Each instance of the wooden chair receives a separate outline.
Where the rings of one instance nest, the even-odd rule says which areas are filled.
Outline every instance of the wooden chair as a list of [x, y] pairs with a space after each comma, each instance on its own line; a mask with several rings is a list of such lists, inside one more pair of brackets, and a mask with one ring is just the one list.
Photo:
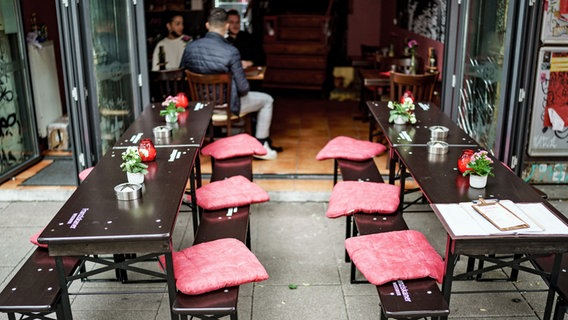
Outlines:
[[416, 102], [432, 102], [435, 85], [439, 75], [439, 72], [424, 74], [417, 74], [415, 75], [392, 72], [390, 76], [390, 101], [398, 101], [404, 92], [408, 91], [412, 92]]
[[174, 96], [181, 92], [187, 92], [187, 82], [185, 78], [185, 74], [183, 69], [174, 69], [168, 70], [152, 71], [150, 75], [151, 85], [152, 101], [156, 102], [160, 102], [165, 100], [169, 96]]
[[[246, 114], [235, 115], [231, 112], [230, 108], [231, 88], [232, 74], [228, 73], [218, 74], [200, 74], [185, 70], [186, 74], [191, 98], [194, 101], [215, 103], [215, 105], [211, 123], [212, 127], [225, 127], [228, 136], [232, 135], [232, 130], [233, 126], [238, 126], [243, 127], [245, 132], [251, 133], [251, 124], [250, 117]], [[211, 138], [213, 139], [214, 130], [211, 130]]]

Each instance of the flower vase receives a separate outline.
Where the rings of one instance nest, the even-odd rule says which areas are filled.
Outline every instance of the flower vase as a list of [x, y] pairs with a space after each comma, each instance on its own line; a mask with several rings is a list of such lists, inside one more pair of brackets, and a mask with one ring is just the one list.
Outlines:
[[481, 189], [479, 188], [485, 188], [487, 183], [487, 175], [483, 176], [476, 175], [472, 174], [470, 174], [469, 177], [470, 177], [469, 181], [470, 185], [471, 186], [469, 187]]
[[144, 181], [144, 174], [140, 173], [137, 173], [127, 172], [127, 178], [129, 183], [136, 184], [142, 184]]
[[396, 116], [398, 117], [395, 117], [394, 122], [396, 124], [406, 124], [407, 122], [407, 121], [404, 117], [400, 116]]
[[411, 57], [409, 71], [410, 74], [416, 74], [416, 59], [414, 49], [411, 49]]
[[168, 123], [176, 123], [178, 120], [178, 114], [176, 113], [173, 115], [172, 115], [168, 113], [168, 114], [165, 115], [165, 121]]

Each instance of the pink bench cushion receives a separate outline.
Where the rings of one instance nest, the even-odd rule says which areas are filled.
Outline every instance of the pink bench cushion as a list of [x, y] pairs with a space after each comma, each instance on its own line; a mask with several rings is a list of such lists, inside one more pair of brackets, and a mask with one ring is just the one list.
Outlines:
[[30, 242], [33, 244], [43, 248], [48, 248], [48, 245], [46, 244], [41, 244], [38, 242], [38, 238], [41, 234], [43, 231], [43, 229], [41, 230], [30, 237]]
[[353, 237], [345, 240], [346, 249], [353, 262], [370, 283], [378, 286], [391, 281], [414, 279], [429, 277], [436, 279], [440, 284], [443, 280], [444, 264], [441, 257], [434, 249], [423, 234], [415, 230], [404, 230]]
[[266, 155], [267, 151], [257, 139], [245, 133], [236, 135], [220, 139], [204, 147], [200, 152], [204, 155], [208, 155], [216, 159], [225, 159], [234, 157], [254, 155]]
[[95, 167], [90, 167], [81, 171], [78, 175], [80, 181], [84, 181], [90, 173], [94, 168]]
[[338, 136], [327, 143], [319, 152], [316, 156], [316, 160], [322, 160], [339, 158], [356, 161], [366, 160], [374, 157], [382, 153], [386, 150], [385, 146], [379, 143], [370, 142], [356, 139], [344, 136]]
[[262, 281], [268, 279], [269, 277], [265, 269], [255, 256], [241, 241], [231, 238], [224, 238], [195, 245], [178, 252], [173, 253], [174, 276], [176, 280], [177, 289], [184, 294], [195, 295], [204, 293], [227, 287], [237, 286], [245, 283]]
[[340, 181], [334, 187], [331, 194], [326, 214], [327, 218], [336, 218], [353, 214], [357, 212], [370, 213], [392, 214], [396, 212], [400, 201], [400, 187], [394, 185], [382, 183], [353, 181]]
[[269, 200], [269, 196], [267, 192], [260, 187], [243, 176], [239, 175], [222, 180], [210, 183], [201, 187], [196, 190], [197, 205], [207, 210], [215, 210], [225, 208], [237, 207], [254, 203], [265, 202]]

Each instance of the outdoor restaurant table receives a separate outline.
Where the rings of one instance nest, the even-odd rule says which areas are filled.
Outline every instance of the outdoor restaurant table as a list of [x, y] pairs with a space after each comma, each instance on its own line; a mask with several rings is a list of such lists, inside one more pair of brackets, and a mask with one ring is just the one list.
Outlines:
[[[502, 267], [513, 267], [525, 271], [535, 273], [548, 278], [549, 288], [544, 315], [544, 319], [550, 319], [554, 299], [556, 284], [559, 275], [562, 253], [568, 252], [568, 234], [491, 234], [480, 236], [456, 236], [451, 228], [439, 211], [437, 205], [470, 202], [480, 197], [527, 203], [542, 203], [551, 214], [567, 226], [567, 219], [538, 194], [530, 185], [522, 180], [498, 160], [493, 157], [495, 178], [490, 176], [486, 187], [482, 189], [471, 188], [467, 178], [461, 175], [457, 169], [457, 161], [464, 149], [481, 149], [475, 141], [465, 138], [466, 134], [436, 107], [431, 105], [427, 111], [416, 105], [417, 124], [413, 125], [399, 125], [389, 124], [388, 119], [389, 110], [386, 102], [368, 101], [367, 105], [389, 141], [391, 158], [398, 158], [403, 168], [407, 169], [419, 186], [422, 192], [431, 205], [447, 233], [445, 265], [445, 274], [442, 289], [445, 298], [450, 302], [451, 288], [453, 279], [463, 279], [479, 273]], [[443, 125], [450, 129], [447, 139], [449, 145], [447, 154], [429, 154], [426, 143], [430, 136], [426, 129], [433, 125]], [[454, 275], [454, 266], [460, 254], [491, 262], [493, 266], [459, 275]], [[550, 274], [519, 265], [531, 259], [529, 255], [550, 255], [555, 254], [555, 262]], [[411, 141], [398, 141], [400, 128], [411, 132]], [[497, 258], [489, 256], [497, 254], [513, 254], [514, 258], [509, 261], [501, 261]], [[404, 173], [401, 179], [401, 186], [404, 179]]]
[[190, 102], [186, 110], [178, 115], [178, 122], [172, 126], [172, 137], [161, 141], [154, 139], [153, 129], [157, 126], [168, 126], [164, 116], [160, 116], [160, 112], [164, 107], [159, 103], [153, 103], [146, 107], [140, 115], [128, 128], [117, 142], [113, 148], [117, 149], [124, 148], [131, 146], [138, 146], [142, 138], [151, 138], [157, 148], [169, 146], [200, 146], [204, 138], [212, 113], [213, 105], [206, 103], [200, 104], [204, 108], [196, 109], [197, 102]]
[[[55, 258], [62, 295], [62, 303], [65, 319], [72, 319], [67, 282], [118, 268], [135, 271], [167, 280], [170, 307], [175, 299], [176, 289], [173, 275], [172, 252], [172, 236], [179, 208], [185, 191], [186, 185], [199, 151], [199, 144], [175, 144], [158, 147], [156, 159], [148, 164], [148, 173], [145, 178], [142, 196], [138, 199], [125, 201], [117, 199], [114, 189], [116, 185], [127, 182], [126, 174], [120, 169], [122, 148], [109, 150], [54, 217], [38, 238], [39, 242], [48, 245], [49, 255]], [[202, 142], [213, 108], [206, 108], [202, 115], [198, 116], [191, 111], [186, 111], [189, 115], [187, 123], [178, 123], [180, 131], [187, 133], [172, 136], [174, 141], [179, 138], [185, 141], [193, 129], [199, 130], [194, 139], [198, 143]], [[149, 106], [121, 138], [123, 142], [135, 132], [143, 132], [143, 135], [150, 135], [153, 127], [161, 124], [156, 116], [157, 109]], [[92, 261], [107, 266], [94, 270], [85, 272], [69, 277], [65, 275], [62, 262], [64, 256], [77, 256], [86, 261]], [[165, 255], [165, 274], [139, 268], [131, 264]], [[143, 255], [124, 261], [111, 261], [97, 258], [100, 254], [142, 254]], [[172, 312], [172, 319], [176, 318]]]

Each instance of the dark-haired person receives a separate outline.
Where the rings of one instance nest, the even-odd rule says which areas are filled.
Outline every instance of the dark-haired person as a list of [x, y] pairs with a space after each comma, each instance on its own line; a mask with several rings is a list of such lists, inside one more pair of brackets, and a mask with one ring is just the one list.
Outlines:
[[183, 14], [173, 12], [166, 15], [166, 25], [167, 33], [166, 37], [159, 41], [154, 49], [152, 57], [152, 71], [160, 70], [160, 46], [165, 54], [165, 68], [166, 70], [179, 68], [181, 59], [186, 45], [190, 38], [189, 36], [183, 34], [184, 24]]
[[277, 152], [270, 147], [270, 127], [272, 119], [273, 99], [270, 95], [261, 92], [251, 91], [242, 66], [239, 51], [225, 39], [229, 25], [227, 21], [227, 14], [225, 10], [218, 8], [213, 8], [210, 13], [206, 22], [207, 34], [203, 37], [188, 44], [185, 49], [180, 66], [195, 73], [206, 74], [232, 73], [230, 109], [234, 114], [258, 112], [255, 135], [267, 151], [266, 156], [254, 156], [261, 159], [270, 160], [277, 158]]
[[263, 53], [261, 47], [255, 40], [252, 35], [245, 31], [241, 30], [241, 18], [239, 12], [233, 9], [228, 11], [227, 11], [229, 27], [228, 32], [227, 40], [239, 50], [242, 60], [243, 68], [247, 68], [254, 65], [263, 65]]

